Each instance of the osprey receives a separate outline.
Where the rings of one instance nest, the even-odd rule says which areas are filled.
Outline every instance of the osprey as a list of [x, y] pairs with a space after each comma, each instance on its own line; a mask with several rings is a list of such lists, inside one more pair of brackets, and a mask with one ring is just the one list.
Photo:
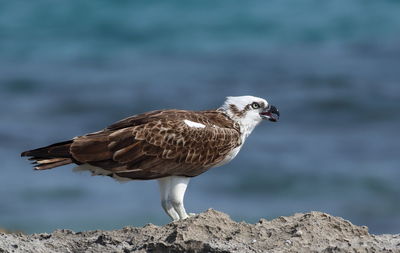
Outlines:
[[34, 170], [44, 170], [73, 163], [78, 165], [74, 170], [81, 171], [91, 171], [93, 175], [105, 175], [120, 181], [131, 180], [143, 180], [158, 179], [161, 196], [161, 204], [166, 213], [174, 220], [184, 219], [188, 217], [183, 204], [184, 195], [190, 178], [201, 174], [211, 168], [220, 166], [232, 160], [238, 153], [246, 139], [255, 127], [264, 119], [276, 122], [279, 118], [279, 111], [264, 99], [251, 96], [239, 96], [237, 97], [227, 97], [225, 103], [219, 108], [215, 110], [198, 111], [178, 110], [174, 109], [153, 111], [132, 116], [119, 121], [100, 131], [76, 137], [70, 140], [57, 143], [44, 147], [23, 152], [20, 156], [27, 156], [35, 165]]

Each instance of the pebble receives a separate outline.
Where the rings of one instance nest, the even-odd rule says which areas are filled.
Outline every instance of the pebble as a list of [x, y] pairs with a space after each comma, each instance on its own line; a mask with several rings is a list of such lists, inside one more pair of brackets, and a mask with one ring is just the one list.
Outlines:
[[292, 245], [292, 241], [290, 240], [285, 240], [285, 244], [289, 246]]
[[295, 236], [300, 237], [304, 234], [303, 233], [301, 230], [297, 230], [294, 234]]

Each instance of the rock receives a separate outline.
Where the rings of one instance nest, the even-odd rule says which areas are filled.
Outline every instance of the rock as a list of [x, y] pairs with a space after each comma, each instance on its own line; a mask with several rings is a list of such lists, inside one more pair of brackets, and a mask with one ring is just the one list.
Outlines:
[[30, 252], [34, 253], [47, 252], [213, 252], [217, 253], [240, 252], [345, 252], [400, 252], [400, 235], [373, 235], [368, 233], [367, 227], [356, 226], [341, 218], [318, 212], [298, 214], [288, 217], [280, 217], [270, 221], [262, 218], [257, 224], [250, 224], [243, 222], [235, 222], [225, 214], [211, 209], [205, 212], [185, 220], [171, 223], [163, 226], [147, 225], [141, 228], [129, 227], [112, 231], [100, 231], [75, 232], [68, 230], [57, 230], [50, 234], [45, 233], [28, 235], [18, 234], [8, 234], [0, 233], [0, 252]]

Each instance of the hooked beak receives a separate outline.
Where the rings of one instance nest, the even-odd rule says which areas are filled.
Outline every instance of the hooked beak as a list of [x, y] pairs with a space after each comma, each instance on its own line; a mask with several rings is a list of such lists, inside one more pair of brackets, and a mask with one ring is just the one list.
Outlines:
[[269, 106], [260, 113], [261, 118], [264, 119], [268, 119], [269, 121], [276, 122], [279, 120], [280, 114], [277, 108], [276, 107], [271, 105], [272, 106]]

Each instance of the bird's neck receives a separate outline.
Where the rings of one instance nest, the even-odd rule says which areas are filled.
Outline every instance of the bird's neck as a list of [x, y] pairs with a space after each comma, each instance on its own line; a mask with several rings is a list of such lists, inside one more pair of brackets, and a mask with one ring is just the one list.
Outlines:
[[258, 121], [242, 119], [235, 121], [239, 124], [241, 131], [240, 129], [243, 143], [245, 140], [251, 133], [254, 129], [260, 122]]
[[261, 120], [256, 119], [244, 116], [245, 117], [239, 117], [234, 113], [229, 110], [226, 110], [226, 109], [222, 107], [217, 110], [224, 112], [228, 117], [239, 125], [242, 143], [244, 142], [254, 129], [261, 121]]

